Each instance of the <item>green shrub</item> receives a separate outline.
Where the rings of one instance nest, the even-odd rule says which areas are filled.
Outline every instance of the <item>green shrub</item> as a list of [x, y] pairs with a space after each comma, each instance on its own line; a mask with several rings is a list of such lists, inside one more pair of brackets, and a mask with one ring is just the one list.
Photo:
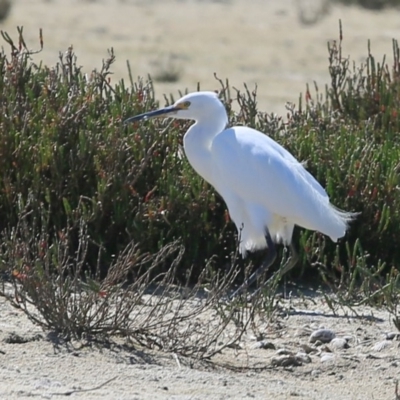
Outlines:
[[[78, 243], [79, 221], [85, 220], [89, 238], [87, 261], [89, 266], [96, 265], [99, 246], [103, 247], [103, 275], [114, 257], [131, 242], [139, 243], [141, 253], [156, 253], [163, 245], [179, 239], [186, 249], [178, 270], [178, 279], [185, 277], [185, 271], [191, 266], [195, 278], [208, 258], [215, 257], [215, 265], [223, 266], [236, 247], [234, 225], [229, 222], [224, 201], [191, 168], [181, 150], [183, 136], [188, 127], [186, 122], [155, 120], [127, 127], [121, 123], [127, 117], [157, 107], [151, 82], [132, 82], [128, 89], [123, 81], [112, 87], [109, 82], [110, 67], [114, 59], [113, 52], [99, 71], [87, 76], [81, 72], [71, 48], [64, 54], [54, 68], [35, 64], [25, 46], [20, 29], [19, 44], [15, 45], [7, 35], [3, 37], [11, 46], [11, 57], [3, 51], [0, 57], [0, 231], [17, 224], [20, 210], [28, 204], [32, 223], [44, 220], [37, 217], [38, 210], [47, 210], [46, 229], [52, 233], [62, 232], [66, 226], [76, 226], [75, 242]], [[350, 61], [342, 58], [339, 42], [329, 47], [331, 83], [324, 95], [307, 90], [305, 108], [300, 101], [299, 109], [288, 106], [288, 122], [258, 110], [256, 93], [249, 90], [232, 94], [229, 84], [220, 81], [231, 124], [245, 124], [265, 132], [293, 153], [298, 159], [307, 161], [308, 168], [327, 190], [334, 204], [343, 209], [362, 212], [351, 226], [348, 236], [337, 245], [326, 242], [321, 234], [302, 231], [296, 232], [296, 240], [300, 240], [302, 265], [317, 261], [340, 271], [356, 266], [357, 257], [367, 258], [370, 265], [377, 265], [380, 259], [390, 266], [400, 263], [400, 251], [398, 246], [400, 197], [398, 172], [400, 156], [398, 135], [399, 127], [399, 48], [394, 41], [394, 67], [389, 69], [385, 61], [378, 64], [370, 54], [365, 66], [350, 68]], [[231, 107], [233, 100], [238, 102], [240, 110], [235, 113]]]
[[[142, 252], [153, 252], [164, 243], [180, 238], [186, 245], [186, 266], [196, 263], [204, 264], [205, 259], [218, 252], [219, 236], [225, 225], [223, 205], [206, 183], [195, 174], [179, 150], [184, 130], [182, 126], [175, 124], [169, 127], [167, 132], [157, 132], [165, 127], [165, 122], [159, 121], [139, 127], [133, 131], [120, 123], [125, 117], [156, 106], [151, 83], [137, 82], [128, 91], [122, 81], [113, 88], [108, 82], [109, 68], [115, 58], [112, 53], [99, 72], [88, 77], [81, 73], [71, 48], [63, 55], [55, 68], [34, 64], [24, 46], [21, 32], [20, 45], [15, 46], [9, 37], [5, 37], [12, 47], [12, 57], [0, 54], [0, 130], [0, 166], [2, 173], [0, 177], [0, 229], [16, 224], [18, 216], [16, 204], [20, 197], [25, 204], [28, 196], [38, 203], [35, 207], [30, 201], [33, 215], [43, 204], [48, 210], [48, 229], [58, 231], [83, 217], [87, 221], [92, 247], [100, 246], [106, 247], [109, 260], [132, 240], [141, 244]], [[88, 248], [89, 261], [95, 262], [97, 250]]]
[[314, 143], [314, 151], [304, 155], [314, 159], [314, 174], [327, 187], [333, 202], [344, 208], [359, 211], [361, 214], [353, 224], [348, 236], [352, 243], [358, 237], [371, 265], [377, 265], [380, 259], [391, 266], [397, 266], [400, 260], [400, 252], [397, 243], [399, 232], [399, 210], [400, 204], [398, 166], [400, 158], [400, 141], [399, 137], [400, 119], [398, 112], [400, 104], [400, 53], [397, 41], [393, 40], [393, 63], [391, 68], [387, 65], [385, 57], [381, 62], [377, 62], [371, 54], [368, 47], [368, 57], [365, 65], [350, 67], [350, 61], [341, 56], [341, 40], [329, 46], [331, 85], [326, 88], [325, 101], [312, 102], [308, 91], [307, 112], [312, 122], [311, 126]]

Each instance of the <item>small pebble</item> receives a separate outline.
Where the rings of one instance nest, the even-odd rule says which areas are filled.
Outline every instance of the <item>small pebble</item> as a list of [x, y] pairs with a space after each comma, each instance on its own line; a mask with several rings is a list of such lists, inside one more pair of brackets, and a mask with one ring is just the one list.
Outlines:
[[345, 335], [347, 336], [343, 336], [343, 340], [344, 338], [347, 342], [348, 343], [352, 342], [354, 341], [354, 337], [350, 335]]
[[296, 356], [292, 355], [283, 355], [279, 356], [273, 357], [271, 359], [271, 364], [274, 366], [281, 366], [285, 367], [294, 366], [301, 366], [302, 364], [301, 360], [299, 360]]
[[346, 339], [342, 338], [333, 338], [329, 344], [330, 349], [333, 350], [339, 350], [346, 349], [350, 347]]
[[251, 347], [254, 349], [270, 349], [274, 350], [276, 349], [275, 345], [271, 342], [266, 340], [262, 340], [257, 342]]
[[332, 353], [322, 353], [320, 359], [320, 361], [324, 363], [326, 362], [333, 361], [335, 357]]
[[400, 333], [398, 332], [388, 332], [390, 333], [386, 333], [385, 338], [387, 340], [399, 340], [400, 336]]
[[393, 345], [392, 341], [388, 340], [384, 340], [384, 341], [379, 342], [372, 346], [372, 350], [374, 351], [378, 351], [378, 352], [382, 351], [387, 348], [392, 346]]
[[276, 350], [276, 355], [280, 356], [281, 355], [293, 355], [293, 352], [287, 349], [283, 348]]
[[336, 335], [332, 330], [328, 329], [320, 329], [315, 331], [311, 334], [309, 339], [310, 343], [314, 343], [318, 341], [322, 342], [323, 343], [328, 343], [333, 339], [337, 336]]
[[297, 359], [301, 361], [301, 362], [307, 364], [312, 362], [311, 357], [307, 354], [302, 352], [298, 352], [295, 356]]

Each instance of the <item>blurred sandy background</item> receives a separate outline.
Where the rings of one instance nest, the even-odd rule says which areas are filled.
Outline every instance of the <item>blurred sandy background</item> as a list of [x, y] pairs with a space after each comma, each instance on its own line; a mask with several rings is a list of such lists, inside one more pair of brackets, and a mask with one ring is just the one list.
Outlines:
[[[338, 38], [338, 20], [342, 19], [344, 30], [344, 55], [351, 55], [351, 59], [359, 62], [365, 59], [368, 39], [372, 40], [372, 53], [380, 59], [387, 53], [389, 65], [392, 61], [392, 38], [400, 38], [400, 11], [392, 10], [375, 12], [353, 7], [331, 6], [328, 14], [315, 24], [303, 24], [299, 17], [299, 4], [311, 16], [318, 13], [322, 0], [213, 0], [100, 0], [96, 1], [74, 0], [15, 0], [10, 16], [0, 24], [0, 28], [16, 38], [16, 25], [24, 26], [25, 38], [31, 48], [38, 48], [38, 31], [41, 26], [44, 31], [44, 51], [35, 57], [35, 61], [42, 59], [48, 65], [54, 65], [58, 59], [58, 54], [72, 44], [84, 71], [101, 68], [102, 59], [107, 57], [107, 49], [113, 46], [117, 59], [113, 67], [115, 82], [128, 76], [126, 60], [130, 61], [134, 77], [145, 77], [149, 74], [162, 80], [155, 82], [156, 97], [162, 101], [164, 93], [178, 95], [178, 90], [195, 90], [199, 81], [202, 89], [218, 89], [219, 85], [214, 78], [214, 71], [222, 79], [228, 78], [233, 86], [242, 89], [245, 81], [251, 89], [257, 83], [260, 107], [263, 111], [283, 113], [286, 100], [297, 103], [300, 92], [304, 92], [306, 83], [317, 81], [321, 89], [328, 80], [327, 42]], [[164, 82], [168, 77], [176, 82]]]

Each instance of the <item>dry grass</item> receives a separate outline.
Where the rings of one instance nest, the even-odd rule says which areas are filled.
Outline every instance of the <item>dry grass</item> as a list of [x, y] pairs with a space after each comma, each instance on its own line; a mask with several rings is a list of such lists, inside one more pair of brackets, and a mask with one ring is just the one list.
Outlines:
[[[35, 220], [29, 203], [22, 207], [17, 225], [3, 232], [0, 253], [0, 270], [3, 276], [0, 289], [0, 296], [5, 297], [12, 306], [24, 312], [29, 319], [45, 331], [55, 333], [67, 341], [84, 338], [109, 341], [111, 337], [118, 335], [144, 347], [201, 359], [209, 359], [228, 347], [236, 346], [251, 324], [256, 327], [255, 316], [260, 310], [260, 296], [256, 296], [250, 305], [230, 304], [223, 300], [230, 289], [238, 273], [235, 256], [231, 261], [231, 268], [225, 273], [215, 273], [209, 265], [205, 266], [196, 284], [190, 285], [191, 270], [186, 283], [180, 285], [176, 283], [176, 268], [181, 261], [184, 249], [178, 242], [167, 244], [155, 254], [143, 254], [138, 244], [130, 243], [117, 256], [104, 279], [100, 277], [104, 249], [98, 247], [98, 262], [95, 268], [88, 266], [87, 255], [91, 241], [84, 219], [79, 220], [78, 247], [73, 249], [73, 226], [69, 227], [52, 235], [43, 228], [38, 231], [37, 226], [45, 227], [48, 210], [42, 209], [39, 222]], [[169, 263], [166, 272], [157, 273], [158, 266]], [[11, 289], [5, 277], [13, 283]]]

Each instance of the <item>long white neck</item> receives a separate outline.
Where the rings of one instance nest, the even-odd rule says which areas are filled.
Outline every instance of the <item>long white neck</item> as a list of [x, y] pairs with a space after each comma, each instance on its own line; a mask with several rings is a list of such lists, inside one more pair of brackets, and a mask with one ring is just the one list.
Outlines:
[[189, 129], [186, 133], [183, 140], [186, 155], [190, 163], [198, 174], [211, 184], [213, 184], [212, 157], [211, 150], [212, 142], [216, 135], [217, 135], [225, 129], [228, 121], [224, 107], [215, 111], [215, 115], [209, 115], [205, 118], [199, 118]]

